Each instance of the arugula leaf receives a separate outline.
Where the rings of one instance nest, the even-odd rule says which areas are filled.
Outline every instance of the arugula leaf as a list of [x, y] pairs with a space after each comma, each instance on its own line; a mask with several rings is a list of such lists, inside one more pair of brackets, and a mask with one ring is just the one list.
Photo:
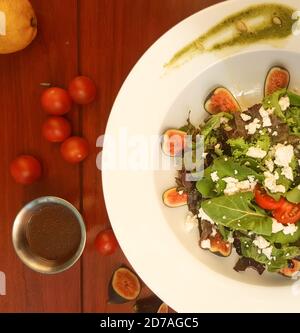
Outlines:
[[296, 187], [289, 191], [286, 195], [286, 199], [290, 202], [297, 204], [300, 203], [300, 190], [297, 185]]
[[212, 167], [212, 172], [217, 171], [218, 175], [220, 178], [229, 177], [233, 177], [241, 181], [247, 179], [248, 176], [253, 176], [257, 179], [259, 180], [263, 180], [263, 175], [256, 172], [250, 168], [235, 161], [231, 158], [226, 157], [224, 158], [219, 158], [214, 160], [214, 163]]
[[297, 242], [300, 238], [300, 225], [299, 223], [297, 231], [292, 235], [290, 234], [287, 235], [283, 233], [283, 231], [278, 232], [274, 234], [271, 234], [271, 236], [265, 236], [265, 237], [269, 242], [274, 243], [279, 243], [283, 245], [284, 245]]
[[269, 272], [275, 272], [288, 265], [288, 260], [294, 258], [300, 254], [300, 248], [293, 246], [283, 246], [279, 249], [272, 245], [272, 259], [270, 260], [262, 253], [260, 253], [258, 248], [254, 245], [252, 239], [245, 237], [240, 237], [239, 239], [241, 243], [241, 252], [244, 257], [251, 258], [260, 263], [265, 264]]
[[287, 91], [287, 94], [290, 100], [290, 104], [293, 106], [299, 106], [300, 108], [300, 96], [293, 92], [289, 91]]
[[202, 208], [204, 211], [215, 223], [220, 224], [234, 230], [251, 231], [261, 235], [271, 235], [272, 231], [272, 219], [265, 213], [266, 212], [250, 202], [254, 197], [253, 192], [246, 192], [228, 196], [223, 196], [204, 201], [202, 204]]
[[287, 93], [287, 89], [281, 89], [272, 94], [264, 98], [263, 103], [264, 108], [267, 109], [274, 107], [275, 109], [275, 115], [282, 119], [283, 120], [285, 120], [285, 116], [282, 111], [280, 106], [279, 103], [280, 98], [286, 94]]
[[221, 118], [225, 118], [232, 119], [233, 117], [232, 115], [226, 112], [222, 112], [215, 115], [214, 115], [206, 122], [201, 131], [201, 133], [204, 137], [205, 140], [213, 130], [220, 127], [221, 123]]
[[[197, 190], [201, 193], [204, 198], [210, 198], [214, 197], [223, 193], [226, 186], [226, 183], [221, 179], [227, 177], [233, 177], [239, 180], [247, 180], [248, 176], [253, 176], [257, 179], [261, 181], [263, 180], [263, 175], [259, 173], [244, 165], [242, 165], [238, 162], [228, 157], [221, 157], [215, 159], [212, 166], [206, 169], [204, 173], [204, 177], [197, 182], [196, 186]], [[218, 182], [213, 182], [210, 175], [216, 171], [219, 178]]]

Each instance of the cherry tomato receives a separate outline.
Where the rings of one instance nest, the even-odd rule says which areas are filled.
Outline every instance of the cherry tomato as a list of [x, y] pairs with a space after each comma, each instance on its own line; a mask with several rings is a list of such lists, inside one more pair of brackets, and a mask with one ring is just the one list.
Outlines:
[[41, 164], [35, 157], [27, 155], [21, 155], [11, 162], [10, 168], [10, 172], [12, 176], [16, 182], [24, 185], [28, 185], [33, 183], [39, 179], [41, 177], [42, 173], [42, 169]]
[[49, 88], [44, 91], [41, 97], [41, 104], [43, 108], [48, 114], [55, 115], [62, 115], [68, 113], [71, 109], [72, 105], [72, 101], [70, 96], [67, 91], [61, 88], [55, 87], [51, 87], [53, 88]]
[[119, 245], [115, 236], [112, 229], [108, 229], [99, 233], [95, 241], [95, 245], [97, 249], [100, 254], [106, 256], [111, 255], [116, 251], [119, 246]]
[[282, 197], [279, 201], [277, 201], [266, 193], [266, 191], [262, 188], [258, 186], [257, 186], [255, 190], [255, 200], [258, 205], [262, 208], [268, 210], [274, 210], [280, 207], [285, 201]]
[[72, 163], [78, 163], [82, 161], [88, 156], [89, 152], [89, 145], [86, 139], [79, 137], [74, 136], [67, 139], [61, 146], [61, 153], [63, 157], [67, 162]]
[[287, 201], [283, 201], [285, 202], [279, 207], [275, 210], [272, 212], [274, 218], [279, 222], [283, 224], [293, 224], [297, 223], [300, 219], [300, 204], [294, 204]]
[[69, 121], [62, 117], [58, 117], [54, 116], [53, 117], [49, 117], [45, 122], [43, 126], [42, 131], [44, 138], [49, 141], [54, 143], [58, 142], [62, 142], [66, 140], [71, 134], [71, 126]]
[[78, 76], [71, 81], [69, 85], [69, 93], [73, 100], [78, 104], [88, 104], [94, 101], [95, 100], [97, 91], [95, 83], [89, 78], [84, 76]]

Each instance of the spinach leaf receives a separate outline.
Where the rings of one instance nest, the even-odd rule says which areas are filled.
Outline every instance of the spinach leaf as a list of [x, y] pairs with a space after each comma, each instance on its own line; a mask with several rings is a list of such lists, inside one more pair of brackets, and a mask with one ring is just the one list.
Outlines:
[[209, 217], [218, 224], [220, 224], [234, 230], [251, 231], [261, 235], [271, 235], [272, 231], [272, 219], [265, 213], [266, 212], [250, 202], [253, 200], [254, 194], [251, 192], [246, 192], [228, 196], [223, 196], [204, 201], [202, 204], [202, 208]]

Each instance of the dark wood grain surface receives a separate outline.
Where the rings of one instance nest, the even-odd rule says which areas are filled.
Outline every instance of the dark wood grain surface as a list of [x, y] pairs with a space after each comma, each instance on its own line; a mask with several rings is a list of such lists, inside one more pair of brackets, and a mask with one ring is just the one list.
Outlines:
[[[113, 269], [126, 262], [125, 256], [120, 250], [111, 257], [102, 258], [95, 251], [93, 243], [98, 232], [109, 225], [102, 192], [100, 172], [96, 169], [96, 140], [99, 135], [103, 134], [112, 104], [124, 80], [135, 63], [151, 44], [172, 26], [195, 12], [220, 1], [215, 0], [31, 0], [38, 18], [39, 28], [38, 37], [28, 48], [16, 54], [0, 56], [0, 144], [0, 270], [6, 274], [7, 288], [7, 296], [0, 296], [0, 312], [131, 312], [132, 304], [122, 306], [107, 305], [107, 285]], [[54, 276], [45, 276], [32, 272], [21, 263], [14, 253], [11, 238], [11, 231], [14, 218], [21, 207], [30, 200], [45, 195], [56, 195], [68, 200], [81, 210], [85, 220], [88, 234], [87, 245], [81, 260], [70, 271]], [[61, 86], [66, 86], [69, 80], [77, 74], [84, 74], [93, 78], [98, 86], [98, 100], [88, 107], [80, 108], [73, 107], [69, 116], [72, 120], [75, 134], [81, 134], [89, 140], [92, 150], [90, 157], [80, 166], [70, 166], [60, 159], [59, 146], [49, 144], [41, 138], [41, 125], [46, 116], [39, 105], [39, 97], [42, 91], [41, 82], [48, 82]], [[17, 155], [24, 153], [34, 154], [44, 162], [44, 178], [34, 186], [22, 187], [14, 183], [9, 174], [9, 162]], [[145, 287], [143, 293], [150, 294], [149, 290]]]

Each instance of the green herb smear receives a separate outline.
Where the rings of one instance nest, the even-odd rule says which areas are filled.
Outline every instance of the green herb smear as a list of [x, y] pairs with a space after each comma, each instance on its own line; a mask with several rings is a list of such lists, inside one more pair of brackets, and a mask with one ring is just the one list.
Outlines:
[[262, 4], [249, 7], [226, 18], [218, 24], [176, 53], [170, 61], [164, 67], [176, 67], [185, 62], [190, 58], [200, 53], [221, 50], [228, 47], [237, 46], [245, 46], [259, 41], [268, 40], [284, 39], [292, 34], [292, 27], [295, 22], [292, 18], [292, 14], [296, 10], [283, 4]]

